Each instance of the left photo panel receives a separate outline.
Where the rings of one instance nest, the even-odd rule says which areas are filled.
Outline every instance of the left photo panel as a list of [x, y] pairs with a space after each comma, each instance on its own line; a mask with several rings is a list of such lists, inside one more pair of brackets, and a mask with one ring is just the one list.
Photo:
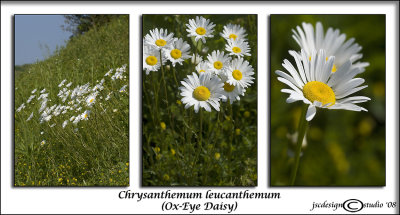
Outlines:
[[66, 15], [14, 15], [14, 22], [14, 186], [129, 186], [129, 19], [129, 15], [89, 14]]

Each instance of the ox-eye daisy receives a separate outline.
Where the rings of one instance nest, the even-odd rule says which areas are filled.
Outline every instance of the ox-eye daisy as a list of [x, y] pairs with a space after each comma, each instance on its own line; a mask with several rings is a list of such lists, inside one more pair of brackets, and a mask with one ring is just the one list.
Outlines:
[[196, 71], [200, 74], [204, 72], [209, 73], [211, 73], [211, 69], [209, 68], [209, 64], [207, 62], [203, 61], [201, 62], [195, 67]]
[[239, 39], [245, 40], [247, 35], [245, 30], [240, 25], [228, 24], [223, 27], [223, 32], [219, 34], [228, 41], [232, 39], [235, 40], [241, 40]]
[[366, 62], [355, 62], [362, 58], [362, 54], [358, 52], [360, 52], [362, 48], [358, 43], [354, 43], [355, 39], [351, 38], [345, 42], [346, 38], [346, 34], [340, 34], [339, 29], [328, 28], [326, 34], [324, 35], [323, 27], [321, 23], [317, 21], [315, 32], [312, 24], [302, 22], [303, 29], [299, 26], [297, 26], [297, 32], [293, 29], [293, 34], [292, 36], [296, 42], [297, 42], [301, 49], [304, 49], [305, 53], [310, 61], [313, 50], [317, 50], [324, 49], [326, 53], [326, 60], [331, 56], [335, 56], [335, 60], [332, 68], [332, 72], [335, 72], [350, 59], [353, 67], [359, 67], [361, 72], [365, 71], [365, 67], [366, 67], [370, 64]]
[[246, 88], [250, 86], [253, 81], [251, 81], [255, 78], [251, 76], [254, 74], [252, 66], [250, 65], [248, 61], [247, 61], [242, 58], [238, 58], [233, 60], [232, 61], [230, 65], [229, 65], [227, 71], [226, 69], [227, 82], [232, 85], [237, 86], [235, 85], [239, 85], [243, 88]]
[[206, 37], [207, 37], [211, 38], [215, 36], [212, 34], [214, 30], [213, 29], [215, 26], [215, 24], [209, 21], [211, 20], [207, 19], [203, 18], [205, 17], [200, 17], [196, 16], [196, 19], [190, 19], [188, 24], [185, 25], [188, 27], [186, 30], [189, 34], [186, 36], [190, 37], [194, 36], [196, 43], [200, 38], [204, 44], [205, 42], [206, 44]]
[[[161, 62], [164, 64], [166, 61], [165, 57], [160, 55], [160, 52], [156, 49], [148, 45], [144, 45], [143, 48], [143, 68], [146, 72], [147, 76], [150, 72], [151, 71], [157, 71], [161, 66]], [[162, 57], [163, 59], [159, 58]]]
[[170, 46], [166, 47], [163, 51], [166, 58], [171, 61], [172, 64], [175, 68], [175, 64], [178, 63], [179, 63], [181, 66], [183, 61], [192, 57], [189, 55], [190, 49], [190, 47], [185, 40], [184, 42], [183, 39], [179, 38], [180, 39], [175, 40]]
[[225, 50], [229, 52], [230, 52], [229, 55], [233, 55], [239, 57], [243, 57], [244, 55], [249, 56], [251, 56], [250, 51], [250, 49], [248, 43], [243, 40], [240, 39], [238, 40], [229, 39], [225, 47]]
[[174, 40], [174, 34], [172, 33], [168, 34], [168, 30], [166, 29], [160, 29], [156, 28], [152, 30], [150, 30], [150, 34], [147, 34], [144, 39], [144, 43], [158, 50], [165, 48], [171, 44]]
[[222, 80], [224, 84], [223, 89], [224, 89], [222, 93], [225, 96], [221, 98], [223, 102], [226, 102], [228, 99], [230, 102], [231, 105], [234, 101], [238, 101], [240, 100], [240, 96], [244, 96], [244, 94], [246, 90], [242, 87], [239, 85], [232, 85], [227, 82], [227, 78], [225, 77], [224, 76]]
[[288, 51], [294, 58], [296, 62], [298, 70], [296, 70], [290, 62], [285, 59], [282, 65], [290, 73], [288, 74], [278, 70], [275, 74], [279, 75], [278, 80], [288, 85], [291, 89], [281, 89], [282, 92], [290, 94], [286, 101], [290, 103], [297, 101], [301, 101], [309, 105], [306, 115], [306, 121], [312, 120], [316, 113], [316, 107], [331, 109], [340, 109], [356, 111], [368, 111], [364, 108], [355, 104], [368, 101], [370, 98], [363, 96], [359, 96], [347, 97], [350, 95], [367, 87], [366, 85], [359, 86], [364, 83], [364, 79], [360, 78], [353, 78], [358, 74], [362, 72], [360, 67], [351, 67], [351, 59], [344, 63], [336, 72], [332, 73], [332, 68], [336, 58], [333, 55], [326, 60], [326, 55], [325, 51], [321, 49], [317, 55], [316, 51], [312, 51], [310, 62], [305, 50], [301, 50], [301, 55], [294, 51]]
[[215, 110], [219, 111], [219, 101], [222, 96], [223, 86], [224, 85], [218, 77], [213, 75], [209, 73], [201, 73], [199, 77], [196, 73], [191, 74], [193, 75], [189, 75], [182, 82], [181, 80], [182, 86], [178, 89], [181, 91], [180, 95], [184, 97], [181, 99], [182, 103], [186, 104], [185, 107], [186, 109], [193, 106], [196, 113], [198, 112], [200, 108], [204, 108], [206, 111], [211, 112], [211, 105]]
[[225, 71], [228, 66], [231, 59], [228, 55], [224, 55], [224, 54], [223, 50], [221, 53], [218, 49], [217, 51], [214, 51], [210, 54], [207, 57], [210, 70], [214, 72], [214, 73], [218, 75], [221, 72]]

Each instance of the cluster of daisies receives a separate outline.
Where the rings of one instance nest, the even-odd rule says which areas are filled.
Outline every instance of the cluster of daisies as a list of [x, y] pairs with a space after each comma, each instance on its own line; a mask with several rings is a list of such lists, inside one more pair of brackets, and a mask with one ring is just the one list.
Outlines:
[[280, 91], [288, 94], [287, 103], [291, 103], [297, 101], [301, 101], [309, 105], [306, 115], [306, 121], [312, 120], [316, 113], [316, 108], [339, 109], [358, 111], [368, 111], [356, 104], [370, 100], [370, 98], [363, 96], [349, 96], [367, 87], [367, 85], [360, 86], [366, 81], [363, 79], [354, 77], [363, 72], [370, 63], [358, 61], [362, 58], [361, 52], [362, 47], [356, 43], [354, 38], [346, 40], [346, 35], [340, 33], [339, 29], [328, 28], [325, 34], [321, 23], [317, 22], [315, 29], [312, 24], [306, 23], [302, 23], [302, 29], [299, 25], [294, 31], [292, 36], [300, 47], [301, 51], [289, 51], [289, 53], [294, 59], [296, 64], [295, 68], [286, 58], [282, 65], [288, 73], [277, 70], [278, 80], [290, 87], [290, 89], [283, 89]]
[[[59, 90], [58, 97], [61, 102], [58, 104], [54, 104], [50, 106], [51, 99], [49, 99], [49, 93], [45, 88], [40, 91], [36, 89], [32, 90], [29, 98], [16, 109], [16, 112], [20, 112], [24, 109], [36, 99], [40, 105], [37, 111], [32, 111], [26, 121], [30, 121], [37, 113], [37, 118], [41, 124], [46, 123], [50, 127], [54, 127], [59, 120], [54, 119], [59, 116], [63, 116], [64, 121], [58, 125], [64, 128], [69, 124], [77, 125], [81, 121], [85, 121], [89, 120], [91, 111], [90, 109], [95, 105], [96, 101], [104, 99], [107, 102], [115, 92], [111, 91], [104, 97], [99, 95], [104, 88], [105, 79], [104, 78], [97, 82], [95, 86], [91, 87], [89, 83], [82, 85], [78, 85], [74, 88], [71, 88], [72, 82], [66, 84], [67, 80], [63, 80], [58, 86]], [[124, 74], [126, 71], [126, 64], [121, 67], [116, 69], [111, 69], [103, 76], [105, 77], [110, 76], [111, 81], [122, 80], [126, 80], [126, 76]], [[126, 92], [127, 85], [123, 85], [119, 91], [119, 93]], [[45, 143], [44, 139], [41, 144]], [[74, 130], [77, 131], [77, 126]]]
[[[179, 87], [180, 93], [183, 97], [181, 101], [185, 104], [186, 109], [193, 106], [196, 113], [202, 108], [211, 113], [212, 108], [218, 111], [220, 110], [220, 101], [234, 103], [232, 102], [240, 100], [240, 96], [244, 96], [245, 91], [253, 82], [254, 70], [248, 61], [243, 58], [246, 56], [251, 56], [246, 32], [240, 25], [228, 24], [223, 27], [223, 31], [219, 35], [224, 38], [226, 42], [224, 51], [220, 50], [214, 50], [205, 57], [196, 53], [190, 54], [191, 46], [181, 38], [175, 38], [173, 33], [169, 33], [164, 29], [153, 29], [143, 38], [143, 68], [147, 74], [157, 71], [169, 61], [174, 68], [177, 64], [182, 65], [186, 60], [190, 59], [193, 66], [197, 73], [193, 71], [180, 83], [184, 86]], [[187, 36], [194, 38], [196, 49], [199, 43], [206, 44], [206, 39], [215, 37], [214, 28], [216, 25], [206, 18], [197, 16], [195, 19], [190, 19], [186, 31], [188, 32]]]

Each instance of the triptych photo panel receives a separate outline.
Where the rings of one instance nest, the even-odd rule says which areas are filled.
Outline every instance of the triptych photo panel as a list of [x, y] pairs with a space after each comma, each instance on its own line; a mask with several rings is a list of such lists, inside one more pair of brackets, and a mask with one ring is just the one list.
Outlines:
[[[129, 33], [139, 31], [129, 27], [129, 14], [68, 14], [46, 15], [19, 14], [14, 16], [14, 158], [14, 187], [74, 187], [111, 186], [128, 187], [133, 177], [144, 187], [256, 187], [259, 183], [259, 165], [268, 165], [267, 181], [269, 187], [298, 186], [386, 186], [386, 125], [385, 15], [305, 15], [274, 14], [269, 16], [269, 47], [258, 47], [258, 15], [251, 14], [142, 14], [141, 19], [141, 65], [131, 65], [129, 61], [130, 44]], [[64, 44], [53, 49], [46, 46], [53, 42], [43, 37], [41, 51], [47, 53], [43, 59], [22, 60], [29, 50], [27, 42], [42, 27], [45, 34], [52, 35], [47, 27], [57, 19], [64, 24], [56, 24], [64, 33]], [[129, 76], [140, 74], [140, 101], [133, 101], [134, 107], [130, 107]], [[268, 130], [258, 133], [258, 114], [262, 112], [269, 112]], [[140, 124], [140, 143], [130, 140], [129, 128], [133, 123]], [[133, 122], [129, 120], [130, 108], [140, 109], [141, 122]], [[257, 101], [261, 98], [268, 101], [269, 110], [259, 110]], [[140, 174], [129, 173], [131, 162], [139, 162]], [[268, 61], [268, 71], [258, 71], [259, 61]], [[130, 147], [140, 148], [139, 158], [129, 154]], [[258, 92], [258, 84], [269, 86], [268, 92]], [[268, 163], [258, 163], [258, 154], [267, 157]], [[268, 80], [258, 80], [259, 72], [268, 74]], [[267, 142], [259, 142], [257, 136], [267, 134]], [[268, 151], [258, 152], [259, 145], [267, 145]], [[260, 52], [267, 53], [267, 59], [257, 59]], [[62, 37], [54, 32], [54, 37]]]

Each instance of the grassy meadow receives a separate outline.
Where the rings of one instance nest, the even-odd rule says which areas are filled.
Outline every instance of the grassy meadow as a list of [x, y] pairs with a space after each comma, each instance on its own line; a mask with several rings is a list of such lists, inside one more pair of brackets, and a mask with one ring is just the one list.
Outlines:
[[129, 186], [129, 51], [129, 15], [122, 15], [113, 19], [108, 23], [100, 27], [71, 38], [64, 47], [60, 47], [47, 59], [30, 65], [16, 66], [15, 75], [15, 100], [14, 141], [15, 147], [14, 162], [14, 186]]
[[[257, 15], [200, 15], [215, 24], [213, 38], [206, 38], [206, 42], [196, 42], [194, 37], [188, 37], [187, 26], [190, 19], [195, 19], [197, 15], [143, 15], [143, 39], [152, 29], [167, 29], [168, 33], [174, 33], [174, 37], [180, 38], [190, 46], [189, 53], [192, 57], [184, 60], [181, 65], [177, 63], [174, 67], [171, 61], [166, 62], [156, 71], [152, 71], [147, 74], [144, 68], [142, 74], [142, 186], [257, 186]], [[226, 24], [233, 24], [240, 25], [246, 32], [251, 56], [244, 56], [254, 70], [253, 81], [239, 101], [234, 101], [233, 103], [220, 101], [219, 112], [211, 107], [211, 112], [201, 109], [197, 114], [193, 107], [185, 108], [180, 89], [185, 78], [194, 73], [201, 75], [196, 69], [199, 61], [205, 62], [209, 54], [216, 50], [224, 51], [226, 55], [228, 53], [225, 49], [227, 42], [220, 34]], [[144, 56], [143, 62], [148, 59]]]

